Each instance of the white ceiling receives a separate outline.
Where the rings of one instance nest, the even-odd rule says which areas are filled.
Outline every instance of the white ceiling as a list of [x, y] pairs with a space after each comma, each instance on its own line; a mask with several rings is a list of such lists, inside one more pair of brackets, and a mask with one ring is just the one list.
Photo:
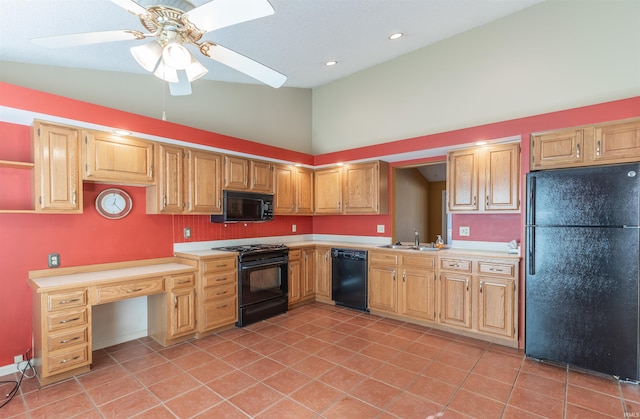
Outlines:
[[[544, 0], [270, 0], [276, 14], [204, 34], [204, 40], [213, 41], [262, 63], [288, 76], [285, 87], [314, 88], [328, 83], [500, 18], [535, 4]], [[133, 73], [146, 73], [130, 55], [128, 48], [147, 41], [123, 41], [87, 46], [58, 49], [48, 49], [29, 42], [32, 38], [85, 32], [128, 29], [144, 31], [137, 17], [108, 0], [0, 0], [0, 13], [3, 17], [0, 27], [0, 61], [5, 61]], [[209, 70], [206, 79], [251, 84], [260, 83], [251, 78], [201, 55], [195, 49], [191, 50]], [[394, 42], [386, 38], [394, 32], [403, 32], [406, 36]], [[323, 65], [328, 60], [338, 60], [338, 65], [330, 67]], [[191, 0], [196, 7], [208, 0]]]

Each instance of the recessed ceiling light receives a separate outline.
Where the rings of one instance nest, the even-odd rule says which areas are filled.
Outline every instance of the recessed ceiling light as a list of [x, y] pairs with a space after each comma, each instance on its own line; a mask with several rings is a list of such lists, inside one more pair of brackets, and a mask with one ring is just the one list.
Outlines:
[[486, 145], [487, 143], [487, 141], [479, 141], [474, 144], [477, 146]]
[[122, 136], [126, 136], [131, 135], [131, 132], [124, 130], [115, 130], [112, 132], [116, 135]]
[[393, 33], [395, 34], [390, 35], [388, 39], [393, 40], [399, 39], [399, 38], [403, 37], [403, 33], [399, 32], [397, 33]]
[[338, 62], [334, 60], [330, 61], [329, 61], [324, 64], [327, 66], [333, 66], [337, 64]]
[[296, 167], [300, 167], [303, 165], [299, 163], [295, 163], [294, 166]]

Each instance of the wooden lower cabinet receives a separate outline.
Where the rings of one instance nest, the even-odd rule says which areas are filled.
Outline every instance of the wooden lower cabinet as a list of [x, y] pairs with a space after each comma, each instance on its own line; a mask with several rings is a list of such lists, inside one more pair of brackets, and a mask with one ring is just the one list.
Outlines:
[[86, 288], [73, 290], [55, 291], [47, 293], [34, 293], [33, 310], [34, 352], [34, 364], [42, 385], [49, 384], [79, 373], [88, 371], [92, 361], [91, 338], [91, 308]]
[[238, 288], [237, 255], [218, 255], [202, 257], [182, 254], [179, 256], [198, 261], [198, 274], [196, 290], [196, 338], [204, 337], [221, 329], [233, 326], [238, 321]]
[[369, 287], [368, 304], [372, 313], [412, 322], [514, 347], [518, 346], [518, 286], [519, 260], [511, 258], [486, 258], [458, 256], [423, 254], [414, 252], [369, 251], [368, 283]]
[[302, 297], [301, 290], [301, 249], [296, 249], [294, 250], [290, 250], [288, 264], [288, 306], [290, 307], [300, 302]]
[[315, 300], [328, 303], [332, 301], [332, 270], [331, 247], [317, 246], [315, 250]]
[[166, 293], [152, 295], [148, 296], [148, 335], [165, 347], [183, 340], [185, 336], [191, 336], [195, 334], [195, 281], [195, 273], [184, 273], [186, 274], [174, 275], [165, 277]]
[[315, 300], [315, 284], [316, 280], [315, 273], [315, 247], [304, 247], [302, 248], [291, 248], [289, 252], [288, 271], [288, 305], [291, 307], [302, 302], [309, 302]]

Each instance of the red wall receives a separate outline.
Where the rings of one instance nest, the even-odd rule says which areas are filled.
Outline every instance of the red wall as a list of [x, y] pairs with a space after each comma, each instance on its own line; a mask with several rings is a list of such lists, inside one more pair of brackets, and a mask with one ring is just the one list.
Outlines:
[[[71, 266], [171, 256], [174, 242], [184, 242], [182, 231], [184, 227], [192, 227], [192, 241], [202, 241], [311, 233], [368, 236], [390, 236], [391, 219], [390, 215], [372, 216], [277, 217], [274, 222], [254, 224], [210, 224], [206, 216], [145, 215], [145, 189], [141, 187], [122, 187], [133, 197], [134, 205], [130, 216], [118, 221], [106, 220], [96, 213], [92, 203], [100, 190], [110, 186], [84, 183], [84, 214], [77, 215], [0, 214], [0, 319], [0, 366], [11, 364], [14, 356], [23, 353], [31, 344], [31, 291], [27, 284], [28, 271], [46, 268], [47, 255], [52, 252], [60, 253], [62, 266]], [[640, 116], [640, 97], [565, 111], [487, 125], [314, 157], [304, 154], [212, 133], [6, 84], [0, 82], [0, 105], [103, 125], [120, 127], [135, 131], [236, 151], [316, 165], [356, 159], [374, 158], [383, 155], [453, 144], [465, 143], [478, 138], [497, 138], [522, 134], [523, 156], [523, 174], [528, 171], [528, 137], [531, 132], [618, 119]], [[503, 216], [484, 215], [472, 216], [456, 215], [454, 224], [471, 226], [470, 240], [506, 241], [522, 229], [521, 214]], [[0, 160], [19, 160], [30, 161], [29, 128], [12, 124], [0, 124]], [[14, 177], [11, 170], [1, 169], [0, 174], [0, 204], [13, 196], [30, 187], [30, 182], [25, 182], [23, 173]], [[386, 234], [375, 233], [377, 224], [385, 225]], [[296, 224], [298, 233], [291, 233], [291, 224]]]

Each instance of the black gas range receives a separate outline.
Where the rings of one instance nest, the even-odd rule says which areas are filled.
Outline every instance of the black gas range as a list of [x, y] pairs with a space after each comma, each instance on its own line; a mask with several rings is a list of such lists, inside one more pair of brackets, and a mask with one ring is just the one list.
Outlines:
[[236, 325], [240, 327], [263, 320], [278, 314], [285, 313], [288, 309], [288, 247], [282, 244], [253, 244], [249, 245], [228, 246], [213, 249], [217, 250], [238, 252], [238, 320]]

